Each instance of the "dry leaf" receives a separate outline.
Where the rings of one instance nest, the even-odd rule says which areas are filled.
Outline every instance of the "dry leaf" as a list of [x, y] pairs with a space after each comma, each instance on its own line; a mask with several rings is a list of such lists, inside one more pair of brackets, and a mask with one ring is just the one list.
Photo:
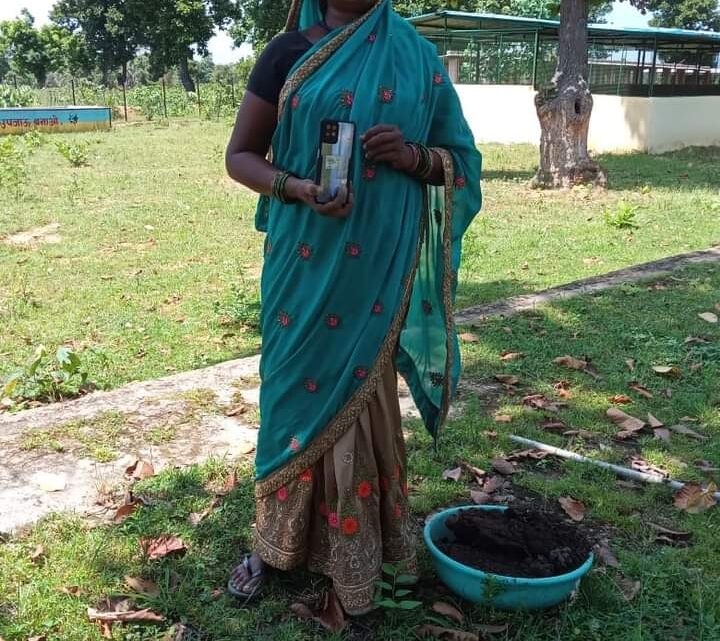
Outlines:
[[140, 502], [132, 500], [132, 501], [124, 504], [120, 506], [113, 517], [113, 522], [118, 523], [122, 522], [133, 513], [134, 513], [140, 504]]
[[661, 376], [669, 378], [682, 378], [682, 371], [676, 366], [653, 366], [652, 369], [655, 373]]
[[665, 469], [650, 463], [642, 458], [638, 457], [633, 457], [631, 460], [631, 468], [638, 471], [663, 478], [669, 478], [669, 473]]
[[584, 504], [580, 501], [570, 497], [560, 497], [558, 500], [562, 508], [573, 521], [579, 522], [584, 519], [586, 508]]
[[626, 395], [622, 394], [616, 394], [608, 399], [610, 403], [618, 405], [625, 404], [630, 404], [634, 402], [633, 399]]
[[522, 459], [529, 458], [536, 460], [542, 460], [548, 456], [549, 456], [549, 452], [539, 449], [527, 449], [523, 450], [518, 450], [513, 452], [505, 458], [509, 461], [513, 461]]
[[462, 473], [462, 467], [457, 467], [453, 469], [447, 469], [443, 471], [442, 476], [443, 480], [451, 480], [457, 482], [460, 480]]
[[503, 475], [509, 475], [514, 474], [516, 470], [513, 464], [505, 459], [499, 457], [492, 460], [492, 467], [499, 473]]
[[103, 611], [92, 608], [87, 608], [88, 619], [91, 621], [116, 622], [163, 622], [166, 618], [162, 615], [154, 612], [149, 609], [122, 611]]
[[125, 585], [132, 590], [139, 593], [154, 596], [159, 595], [160, 591], [156, 583], [150, 580], [139, 578], [140, 577], [125, 576], [124, 579]]
[[519, 359], [524, 358], [525, 354], [521, 352], [501, 352], [500, 360], [505, 362]]
[[436, 613], [446, 617], [454, 621], [459, 624], [462, 624], [464, 620], [463, 614], [456, 608], [454, 606], [447, 603], [438, 601], [433, 604], [432, 610]]
[[665, 527], [661, 525], [650, 522], [648, 525], [659, 534], [669, 538], [675, 539], [679, 541], [686, 541], [690, 539], [692, 535], [691, 532], [680, 531], [676, 531]]
[[486, 471], [479, 468], [468, 463], [464, 461], [460, 461], [461, 466], [471, 475], [472, 475], [477, 483], [481, 484], [486, 476]]
[[706, 436], [702, 435], [688, 427], [682, 424], [674, 425], [669, 427], [669, 429], [677, 433], [685, 435], [694, 438], [698, 440], [705, 440], [708, 438]]
[[512, 421], [512, 415], [499, 414], [494, 416], [494, 418], [495, 422], [500, 423], [511, 423]]
[[558, 412], [561, 406], [565, 406], [565, 403], [551, 401], [542, 394], [535, 394], [526, 396], [522, 400], [522, 404], [530, 407], [534, 409], [552, 412]]
[[620, 568], [620, 564], [617, 558], [610, 548], [607, 541], [602, 541], [593, 548], [595, 553], [605, 566], [616, 568]]
[[654, 430], [654, 438], [665, 442], [670, 443], [671, 439], [671, 434], [669, 429], [662, 427]]
[[556, 419], [545, 419], [540, 425], [540, 427], [548, 431], [563, 432], [567, 431], [567, 425], [563, 421]]
[[691, 344], [706, 344], [710, 342], [706, 337], [702, 337], [687, 336], [684, 341], [684, 344], [688, 345]]
[[659, 428], [664, 427], [664, 423], [660, 421], [653, 415], [649, 413], [648, 416], [648, 423], [651, 428]]
[[141, 539], [140, 543], [144, 553], [148, 556], [148, 560], [155, 560], [174, 553], [184, 553], [188, 548], [179, 537], [171, 535], [167, 535], [151, 539]]
[[701, 471], [707, 473], [714, 473], [720, 471], [720, 468], [715, 465], [711, 462], [706, 460], [695, 460], [695, 466]]
[[556, 358], [552, 361], [556, 364], [566, 367], [570, 369], [579, 370], [585, 370], [588, 365], [587, 361], [578, 359], [568, 355]]
[[628, 367], [629, 371], [634, 371], [636, 366], [636, 362], [635, 359], [626, 359], [625, 362]]
[[140, 459], [137, 459], [133, 464], [126, 468], [125, 475], [138, 480], [147, 479], [155, 475], [154, 467], [150, 463]]
[[221, 490], [218, 491], [214, 494], [217, 496], [224, 496], [230, 493], [236, 487], [237, 481], [236, 472], [233, 468], [228, 476], [225, 481]]
[[450, 629], [435, 625], [427, 624], [415, 628], [415, 634], [421, 638], [435, 638], [444, 641], [479, 641], [479, 635], [461, 630]]
[[475, 505], [480, 505], [488, 503], [492, 500], [491, 495], [483, 491], [471, 490], [470, 493], [471, 499]]
[[638, 581], [633, 581], [624, 577], [619, 577], [617, 580], [617, 585], [626, 601], [629, 602], [633, 601], [639, 592], [642, 584]]
[[699, 484], [693, 483], [688, 483], [675, 494], [674, 506], [690, 514], [697, 514], [705, 511], [716, 504], [717, 502], [714, 496], [718, 489], [715, 483], [710, 483], [704, 490]]
[[189, 514], [187, 520], [193, 527], [197, 527], [213, 510], [219, 502], [219, 498], [215, 497], [211, 501], [209, 505], [206, 509], [199, 513], [194, 512]]
[[716, 313], [710, 312], [707, 312], [698, 314], [699, 318], [709, 323], [716, 324], [718, 323], [718, 317]]
[[79, 586], [62, 586], [54, 589], [57, 590], [55, 591], [72, 596], [77, 596], [83, 593], [83, 589]]
[[30, 556], [30, 560], [34, 563], [38, 562], [44, 558], [45, 552], [44, 546], [42, 544], [38, 544], [33, 551]]
[[225, 411], [225, 416], [230, 417], [236, 416], [244, 414], [249, 410], [249, 406], [243, 403], [242, 403], [230, 408]]
[[578, 436], [584, 439], [592, 439], [596, 437], [596, 434], [587, 430], [581, 429], [577, 430], [569, 430], [563, 433], [564, 436]]
[[629, 388], [644, 397], [648, 399], [652, 399], [653, 395], [650, 391], [639, 383], [634, 381], [629, 384]]
[[490, 431], [486, 430], [481, 433], [486, 437], [492, 439], [497, 438], [498, 434], [496, 431]]
[[517, 385], [519, 382], [519, 378], [516, 376], [499, 374], [494, 376], [496, 380], [506, 385]]
[[458, 336], [459, 339], [464, 342], [473, 343], [479, 342], [479, 338], [476, 334], [470, 333], [463, 333]]
[[623, 430], [615, 435], [616, 437], [622, 440], [631, 437], [637, 432], [641, 430], [645, 427], [645, 422], [630, 415], [616, 408], [609, 408], [605, 414], [617, 425]]
[[481, 625], [475, 626], [481, 633], [488, 634], [501, 634], [509, 629], [509, 624], [500, 624], [496, 625], [490, 624], [483, 624]]

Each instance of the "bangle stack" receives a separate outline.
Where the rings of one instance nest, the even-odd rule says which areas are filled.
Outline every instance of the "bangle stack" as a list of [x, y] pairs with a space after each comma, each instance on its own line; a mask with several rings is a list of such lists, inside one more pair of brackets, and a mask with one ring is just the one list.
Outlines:
[[413, 153], [415, 160], [414, 167], [411, 173], [422, 180], [427, 180], [432, 173], [433, 169], [433, 152], [427, 147], [420, 143], [407, 143]]
[[289, 172], [283, 171], [276, 174], [272, 185], [271, 196], [284, 204], [288, 204], [291, 202], [288, 198], [285, 190], [288, 179], [294, 175]]

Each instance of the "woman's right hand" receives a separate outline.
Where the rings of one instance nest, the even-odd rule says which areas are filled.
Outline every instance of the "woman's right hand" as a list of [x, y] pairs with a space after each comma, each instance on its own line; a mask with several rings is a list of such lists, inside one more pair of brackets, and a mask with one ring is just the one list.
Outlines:
[[333, 201], [323, 204], [317, 202], [316, 198], [321, 192], [321, 187], [317, 185], [311, 180], [291, 177], [287, 181], [285, 187], [285, 192], [289, 199], [302, 202], [306, 204], [319, 214], [325, 216], [332, 218], [347, 218], [351, 212], [354, 202], [354, 197], [352, 186], [342, 187]]

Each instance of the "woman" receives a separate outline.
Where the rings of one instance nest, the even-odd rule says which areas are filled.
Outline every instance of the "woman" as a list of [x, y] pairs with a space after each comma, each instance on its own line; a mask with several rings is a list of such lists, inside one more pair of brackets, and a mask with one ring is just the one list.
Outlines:
[[[261, 426], [256, 455], [256, 547], [233, 572], [227, 585], [232, 595], [255, 597], [264, 583], [266, 566], [287, 570], [303, 565], [332, 579], [339, 600], [350, 615], [369, 611], [383, 561], [414, 570], [415, 552], [407, 501], [406, 461], [397, 393], [397, 369], [405, 377], [428, 430], [437, 437], [459, 375], [459, 353], [451, 315], [462, 235], [480, 207], [480, 159], [453, 88], [432, 46], [392, 11], [390, 0], [293, 0], [285, 33], [275, 38], [258, 58], [226, 153], [229, 176], [261, 194], [255, 226], [266, 234], [262, 288]], [[317, 204], [318, 186], [313, 182], [322, 119], [354, 121], [358, 133], [350, 187], [327, 204]]]

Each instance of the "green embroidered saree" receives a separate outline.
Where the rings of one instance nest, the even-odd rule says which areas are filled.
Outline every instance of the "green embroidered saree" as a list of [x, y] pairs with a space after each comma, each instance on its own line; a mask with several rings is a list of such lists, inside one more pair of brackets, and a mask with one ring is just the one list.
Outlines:
[[[481, 206], [480, 179], [481, 161], [455, 91], [434, 48], [393, 12], [390, 0], [379, 0], [362, 18], [323, 37], [293, 68], [280, 96], [278, 126], [272, 142], [273, 164], [301, 177], [314, 177], [320, 122], [326, 118], [354, 121], [358, 132], [352, 174], [356, 205], [346, 220], [328, 219], [300, 204], [285, 205], [262, 196], [256, 215], [256, 228], [266, 233], [262, 289], [261, 427], [256, 458], [258, 498], [270, 495], [317, 462], [349, 428], [373, 397], [386, 366], [394, 357], [431, 434], [438, 435], [459, 377], [460, 359], [452, 313], [463, 234]], [[372, 165], [364, 160], [359, 135], [378, 123], [399, 125], [407, 140], [422, 142], [442, 156], [445, 172], [444, 187], [427, 186], [385, 164]], [[287, 29], [305, 29], [321, 20], [318, 0], [294, 1]]]

